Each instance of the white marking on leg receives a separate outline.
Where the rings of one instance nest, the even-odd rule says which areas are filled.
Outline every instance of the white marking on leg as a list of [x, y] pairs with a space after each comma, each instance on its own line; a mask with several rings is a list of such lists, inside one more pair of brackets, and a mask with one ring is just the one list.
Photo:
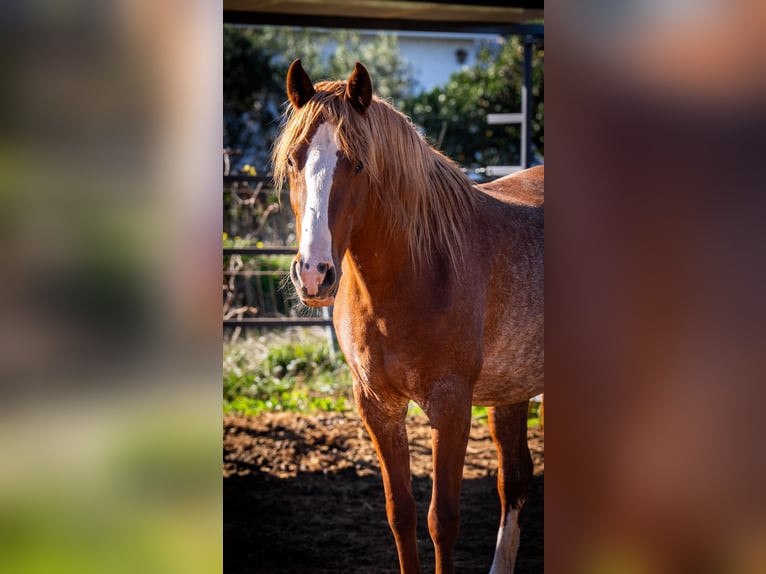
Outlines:
[[325, 122], [320, 124], [308, 148], [304, 172], [306, 188], [306, 198], [305, 209], [301, 219], [301, 237], [299, 251], [301, 258], [300, 278], [309, 295], [316, 295], [326, 273], [318, 271], [318, 263], [332, 263], [332, 239], [329, 227], [329, 198], [333, 180], [333, 176], [337, 161], [338, 146], [336, 142], [333, 126]]
[[514, 570], [517, 551], [518, 551], [520, 535], [520, 529], [518, 521], [519, 514], [519, 510], [523, 504], [522, 500], [519, 505], [519, 509], [510, 509], [507, 514], [505, 520], [499, 529], [494, 557], [489, 574], [512, 574]]

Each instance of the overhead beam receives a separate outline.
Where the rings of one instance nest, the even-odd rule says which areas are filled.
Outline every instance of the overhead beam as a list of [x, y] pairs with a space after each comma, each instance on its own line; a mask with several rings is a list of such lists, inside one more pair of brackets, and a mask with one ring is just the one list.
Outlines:
[[446, 4], [451, 5], [500, 7], [507, 8], [535, 10], [544, 10], [544, 0], [514, 0], [512, 1], [506, 0], [419, 0], [407, 0], [408, 3]]
[[526, 24], [495, 22], [447, 21], [418, 20], [387, 18], [372, 18], [345, 16], [324, 16], [229, 10], [223, 10], [223, 22], [229, 24], [309, 27], [409, 31], [486, 33], [544, 37], [544, 24]]

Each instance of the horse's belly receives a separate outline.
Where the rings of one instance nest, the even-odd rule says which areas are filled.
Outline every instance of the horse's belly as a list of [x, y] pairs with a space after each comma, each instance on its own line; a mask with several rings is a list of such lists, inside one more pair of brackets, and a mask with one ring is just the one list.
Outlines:
[[543, 370], [544, 361], [541, 348], [540, 353], [519, 353], [507, 348], [485, 355], [481, 373], [474, 387], [473, 400], [473, 405], [494, 406], [518, 403], [529, 399], [543, 392], [544, 375]]

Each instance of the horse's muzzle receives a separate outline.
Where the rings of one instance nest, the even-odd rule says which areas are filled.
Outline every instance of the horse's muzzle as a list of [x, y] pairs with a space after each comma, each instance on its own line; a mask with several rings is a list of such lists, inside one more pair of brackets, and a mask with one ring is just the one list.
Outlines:
[[333, 264], [329, 262], [320, 262], [314, 265], [304, 263], [299, 254], [293, 261], [290, 268], [290, 276], [298, 294], [303, 302], [308, 305], [317, 307], [328, 306], [333, 303], [339, 281], [339, 277]]

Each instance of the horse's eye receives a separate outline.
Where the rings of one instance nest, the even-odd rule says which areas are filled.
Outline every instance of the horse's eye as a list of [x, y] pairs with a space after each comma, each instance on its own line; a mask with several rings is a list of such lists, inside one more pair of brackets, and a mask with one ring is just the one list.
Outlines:
[[293, 167], [293, 163], [292, 158], [288, 156], [287, 159], [287, 163], [289, 167], [290, 168], [292, 169]]
[[362, 171], [364, 166], [363, 165], [360, 161], [355, 167], [353, 171], [355, 173], [353, 174], [358, 174]]

